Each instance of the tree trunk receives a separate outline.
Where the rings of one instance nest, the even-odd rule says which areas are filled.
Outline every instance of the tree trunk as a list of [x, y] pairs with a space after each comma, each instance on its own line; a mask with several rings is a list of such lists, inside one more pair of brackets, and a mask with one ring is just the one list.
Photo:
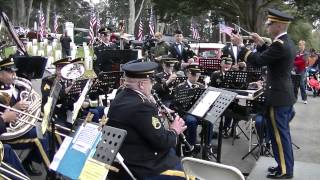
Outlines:
[[16, 11], [17, 9], [17, 4], [16, 0], [13, 0], [12, 3], [12, 7], [11, 5], [12, 9], [11, 8], [12, 12], [12, 16], [11, 21], [13, 25], [16, 25], [17, 23], [17, 15]]
[[48, 28], [49, 27], [50, 19], [50, 15], [51, 9], [50, 11], [51, 5], [52, 0], [47, 0], [46, 15], [46, 26], [44, 27]]
[[130, 34], [134, 34], [135, 22], [135, 0], [129, 0], [129, 17], [128, 22], [129, 20], [128, 25], [128, 33]]
[[32, 13], [33, 0], [29, 0], [28, 8], [27, 13], [27, 20], [26, 21], [27, 27], [29, 27], [30, 21], [31, 11]]
[[25, 1], [23, 0], [18, 0], [17, 3], [17, 7], [18, 21], [18, 25], [21, 26], [26, 26], [26, 12]]

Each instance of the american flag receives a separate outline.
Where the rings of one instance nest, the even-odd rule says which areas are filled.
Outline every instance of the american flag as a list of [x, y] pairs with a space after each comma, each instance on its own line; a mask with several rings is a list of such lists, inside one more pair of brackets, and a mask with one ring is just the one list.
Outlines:
[[53, 28], [55, 35], [58, 31], [58, 17], [56, 14], [54, 18], [54, 23]]
[[138, 34], [137, 39], [140, 41], [142, 41], [143, 37], [143, 23], [141, 17], [140, 20], [138, 30]]
[[192, 38], [198, 40], [200, 39], [200, 36], [198, 30], [192, 22], [190, 28], [190, 29], [192, 33]]
[[232, 27], [227, 26], [223, 24], [220, 24], [220, 33], [225, 33], [229, 35], [230, 37], [233, 29], [234, 30]]
[[149, 27], [150, 31], [150, 35], [153, 36], [154, 36], [155, 32], [154, 31], [154, 20], [153, 13], [153, 9], [151, 6], [150, 12]]
[[99, 19], [99, 15], [98, 13], [97, 19], [96, 28], [96, 32], [100, 29], [101, 25], [100, 18]]
[[97, 23], [97, 21], [96, 16], [94, 12], [92, 12], [90, 22], [89, 32], [90, 40], [89, 44], [92, 45], [94, 41], [94, 27]]
[[45, 19], [44, 14], [41, 10], [40, 13], [39, 20], [40, 30], [39, 28], [40, 33], [39, 33], [41, 41], [43, 39], [44, 35], [45, 31], [44, 33], [45, 29]]

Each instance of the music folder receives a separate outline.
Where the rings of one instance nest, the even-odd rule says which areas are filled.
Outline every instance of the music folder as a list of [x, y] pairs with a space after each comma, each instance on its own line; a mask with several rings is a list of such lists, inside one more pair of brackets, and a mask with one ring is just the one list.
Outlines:
[[67, 136], [64, 140], [57, 153], [56, 153], [52, 162], [50, 165], [50, 169], [54, 170], [67, 177], [73, 179], [78, 179], [85, 164], [87, 159], [93, 156], [95, 152], [95, 148], [100, 140], [102, 135], [100, 130], [100, 126], [92, 123], [86, 123], [81, 125], [74, 138], [69, 137]]

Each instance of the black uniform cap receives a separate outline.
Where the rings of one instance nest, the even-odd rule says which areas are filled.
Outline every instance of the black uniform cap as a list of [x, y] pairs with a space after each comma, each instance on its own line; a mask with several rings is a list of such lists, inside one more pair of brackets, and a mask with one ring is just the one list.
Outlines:
[[221, 62], [221, 63], [228, 64], [232, 64], [232, 59], [230, 55], [221, 55], [221, 57], [220, 57], [222, 61]]
[[85, 60], [81, 57], [74, 59], [69, 63], [81, 63]]
[[125, 75], [126, 77], [135, 78], [152, 78], [155, 72], [155, 70], [158, 66], [158, 64], [154, 62], [139, 62], [135, 63], [127, 63], [122, 66], [123, 71], [124, 69]]
[[177, 34], [182, 34], [184, 33], [180, 30], [175, 30], [174, 33]]
[[278, 22], [287, 24], [288, 23], [294, 19], [293, 17], [285, 13], [275, 9], [268, 9], [267, 23], [268, 21], [271, 22]]
[[58, 66], [63, 66], [71, 63], [70, 59], [69, 61], [70, 58], [65, 58], [58, 60], [53, 63], [53, 65]]
[[110, 34], [110, 30], [105, 27], [103, 27], [99, 29], [98, 32], [98, 33], [103, 34], [105, 35]]
[[10, 57], [5, 59], [1, 61], [0, 62], [0, 71], [16, 71], [18, 70], [15, 65], [13, 60], [14, 59]]
[[188, 65], [187, 68], [191, 73], [200, 73], [201, 72], [199, 64], [195, 63]]

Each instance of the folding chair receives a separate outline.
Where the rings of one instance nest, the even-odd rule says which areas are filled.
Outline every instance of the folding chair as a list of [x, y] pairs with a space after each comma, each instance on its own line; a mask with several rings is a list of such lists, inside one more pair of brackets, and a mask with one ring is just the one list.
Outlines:
[[244, 176], [243, 175], [240, 171], [240, 170], [234, 167], [213, 162], [189, 157], [186, 157], [182, 159], [182, 166], [185, 173], [186, 177], [194, 177], [200, 180], [245, 180]]

